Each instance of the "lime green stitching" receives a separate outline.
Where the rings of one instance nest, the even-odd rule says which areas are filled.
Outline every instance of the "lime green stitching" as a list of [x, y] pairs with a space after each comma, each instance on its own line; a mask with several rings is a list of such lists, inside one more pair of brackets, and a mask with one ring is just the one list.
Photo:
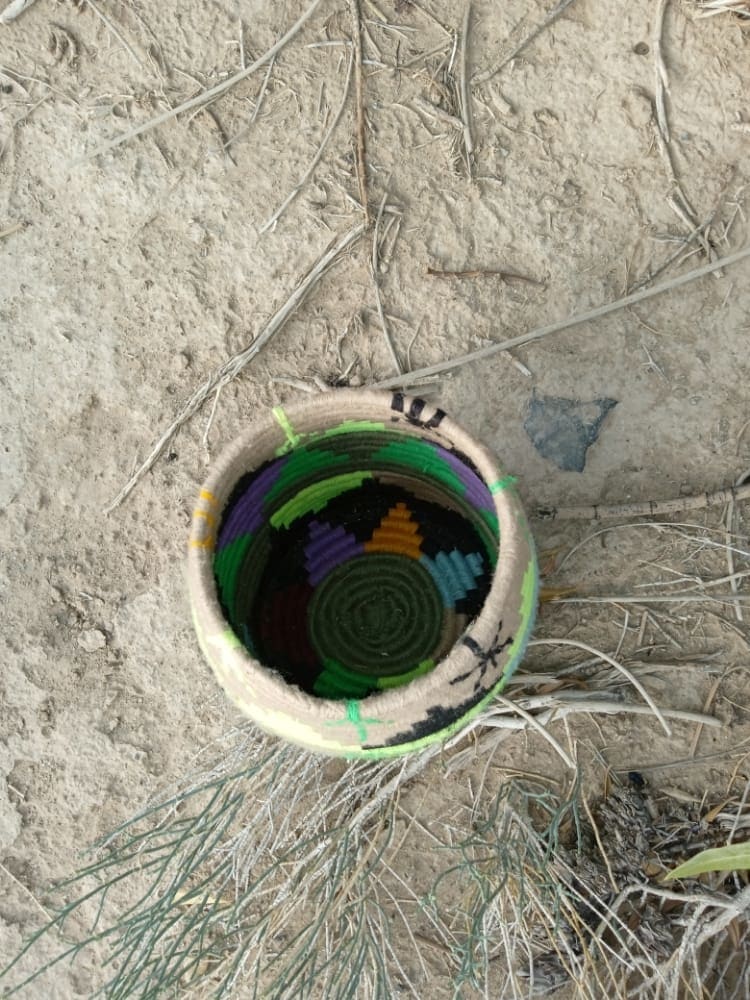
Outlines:
[[329, 722], [327, 726], [338, 726], [352, 724], [357, 727], [357, 738], [360, 743], [364, 743], [367, 739], [367, 724], [381, 724], [382, 720], [375, 718], [362, 718], [360, 714], [360, 702], [349, 698], [346, 702], [346, 719]]
[[346, 704], [347, 714], [347, 719], [357, 726], [358, 738], [359, 742], [364, 742], [367, 737], [367, 731], [360, 714], [359, 702], [355, 700], [347, 700]]
[[282, 450], [285, 451], [296, 447], [302, 440], [301, 436], [295, 432], [289, 419], [283, 407], [279, 406], [273, 408], [272, 413], [286, 436], [287, 441]]
[[489, 485], [490, 492], [494, 495], [509, 487], [514, 486], [517, 482], [517, 477], [511, 475], [507, 475]]

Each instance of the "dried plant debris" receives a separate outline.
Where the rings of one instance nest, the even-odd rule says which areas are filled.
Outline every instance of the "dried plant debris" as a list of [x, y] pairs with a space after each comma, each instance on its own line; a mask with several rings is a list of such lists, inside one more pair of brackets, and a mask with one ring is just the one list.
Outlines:
[[81, 46], [77, 39], [71, 31], [62, 25], [51, 24], [49, 34], [48, 48], [56, 63], [63, 63], [69, 66], [71, 70], [77, 70]]
[[[409, 932], [406, 924], [394, 934], [386, 916], [387, 892], [382, 886], [382, 859], [393, 838], [399, 789], [440, 754], [438, 745], [412, 759], [339, 765], [246, 727], [232, 731], [216, 746], [224, 752], [215, 767], [186, 779], [98, 844], [93, 861], [56, 889], [61, 906], [0, 974], [2, 996], [16, 995], [58, 962], [71, 959], [102, 941], [109, 948], [108, 977], [99, 994], [110, 1000], [128, 1000], [179, 996], [223, 998], [249, 996], [277, 999], [318, 995], [334, 1000], [360, 995], [386, 1000], [396, 996], [395, 977], [401, 974], [397, 947]], [[60, 931], [60, 952], [47, 964], [23, 977], [15, 967], [40, 937]], [[94, 925], [76, 941], [67, 936], [69, 928], [94, 902]], [[128, 907], [113, 907], [111, 896], [122, 883], [127, 886]]]
[[[492, 789], [484, 776], [469, 805], [461, 802], [435, 746], [412, 758], [386, 762], [332, 763], [244, 727], [226, 736], [218, 765], [186, 780], [102, 842], [93, 862], [60, 887], [65, 905], [29, 939], [23, 952], [0, 975], [3, 980], [40, 937], [66, 925], [57, 959], [6, 987], [12, 996], [53, 965], [101, 942], [119, 959], [101, 993], [110, 1000], [168, 996], [262, 996], [274, 1000], [315, 995], [337, 1000], [359, 995], [385, 1000], [397, 995], [420, 996], [431, 974], [422, 947], [439, 952], [454, 996], [471, 996], [471, 988], [496, 997], [542, 996], [573, 985], [577, 1000], [638, 996], [655, 1000], [694, 995], [730, 1000], [729, 984], [750, 973], [743, 936], [750, 889], [735, 875], [717, 885], [691, 878], [660, 888], [663, 875], [695, 850], [743, 836], [750, 823], [745, 797], [709, 809], [653, 793], [635, 772], [590, 808], [583, 795], [580, 769], [565, 792], [555, 776], [524, 773]], [[428, 787], [452, 788], [440, 820], [410, 813], [409, 784], [422, 773]], [[97, 918], [81, 940], [67, 937], [71, 922], [92, 910]], [[107, 897], [125, 887], [130, 904], [123, 914]], [[398, 872], [397, 856], [411, 861], [408, 878]], [[436, 864], [419, 865], [432, 843]], [[674, 983], [699, 992], [673, 992]]]
[[8, 23], [16, 18], [31, 6], [36, 0], [11, 0], [0, 13], [0, 24]]
[[[550, 870], [562, 888], [565, 901], [553, 926], [541, 924], [534, 929], [537, 949], [523, 975], [533, 982], [532, 995], [546, 995], [571, 980], [579, 981], [591, 960], [605, 964], [604, 983], [615, 970], [622, 984], [633, 990], [641, 980], [653, 978], [660, 966], [675, 966], [674, 955], [687, 955], [690, 910], [697, 895], [704, 903], [722, 905], [745, 889], [745, 881], [734, 872], [712, 888], [694, 878], [680, 881], [677, 892], [659, 888], [664, 876], [678, 862], [706, 848], [723, 845], [736, 829], [750, 823], [750, 816], [691, 804], [685, 805], [651, 791], [640, 774], [632, 771], [623, 785], [612, 790], [567, 829], [556, 849]], [[701, 985], [713, 990], [719, 989], [720, 967], [718, 962], [714, 970], [705, 965]], [[731, 958], [731, 943], [728, 939], [726, 960]]]
[[750, 20], [750, 4], [749, 0], [697, 0], [698, 6], [700, 12], [699, 16], [706, 17], [712, 16], [723, 13], [732, 13], [741, 19]]

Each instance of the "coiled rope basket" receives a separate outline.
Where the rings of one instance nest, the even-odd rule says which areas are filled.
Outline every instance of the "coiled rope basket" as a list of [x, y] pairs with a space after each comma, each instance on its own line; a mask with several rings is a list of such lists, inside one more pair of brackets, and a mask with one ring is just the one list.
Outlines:
[[503, 475], [492, 455], [438, 408], [400, 393], [345, 389], [279, 407], [258, 421], [219, 458], [199, 494], [189, 537], [188, 578], [195, 628], [202, 649], [229, 698], [260, 727], [296, 744], [335, 756], [381, 758], [413, 751], [454, 734], [502, 688], [522, 656], [533, 623], [537, 601], [538, 573], [532, 538], [511, 476]]

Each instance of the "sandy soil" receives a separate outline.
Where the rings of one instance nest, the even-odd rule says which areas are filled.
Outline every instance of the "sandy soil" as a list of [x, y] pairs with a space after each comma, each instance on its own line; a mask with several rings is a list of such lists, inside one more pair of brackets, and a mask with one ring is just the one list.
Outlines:
[[[109, 516], [102, 511], [205, 375], [250, 341], [333, 239], [359, 222], [352, 96], [315, 173], [270, 232], [259, 230], [304, 174], [342, 98], [346, 50], [314, 44], [351, 37], [345, 0], [327, 0], [275, 62], [258, 109], [263, 69], [211, 104], [94, 157], [99, 145], [231, 75], [267, 49], [307, 7], [301, 0], [214, 0], [207, 4], [40, 0], [18, 19], [0, 27], [0, 577], [3, 627], [0, 701], [0, 957], [8, 957], [40, 920], [50, 882], [71, 872], [83, 847], [137, 809], [234, 719], [196, 648], [186, 606], [182, 559], [192, 499], [210, 458], [264, 407], [299, 391], [272, 379], [347, 376], [359, 385], [392, 375], [370, 274], [371, 236], [360, 242], [323, 278], [302, 308], [245, 373], [222, 392], [205, 447], [208, 406], [186, 427], [128, 500]], [[443, 0], [363, 0], [368, 184], [373, 213], [387, 194], [378, 280], [389, 327], [401, 359], [419, 367], [531, 329], [621, 296], [684, 246], [696, 253], [664, 270], [664, 278], [706, 261], [688, 223], [669, 206], [675, 190], [657, 141], [652, 107], [655, 79], [650, 1], [580, 0], [489, 82], [473, 86], [474, 177], [468, 178], [460, 132], [446, 119], [425, 114], [420, 99], [455, 114], [455, 104], [431, 78], [463, 20], [463, 6]], [[531, 505], [625, 501], [718, 489], [750, 467], [746, 400], [750, 289], [746, 262], [657, 299], [516, 351], [525, 375], [507, 354], [459, 370], [440, 385], [441, 404], [497, 452]], [[719, 255], [748, 243], [747, 29], [731, 16], [696, 21], [694, 4], [669, 3], [664, 33], [672, 153], [683, 190]], [[617, 399], [582, 473], [561, 471], [534, 450], [522, 424], [533, 391], [585, 400]], [[670, 571], [643, 567], [663, 558], [671, 569], [706, 558], [624, 532], [586, 545], [556, 580], [605, 593], [633, 593], [634, 581], [667, 579]], [[747, 664], [746, 631], [731, 609], [687, 606], [646, 631], [645, 640], [674, 658], [717, 650], [723, 667]], [[474, 0], [468, 55], [470, 76], [493, 64], [542, 19], [551, 2]], [[695, 730], [684, 726], [667, 742], [649, 721], [607, 720], [580, 730], [617, 767], [687, 756]], [[641, 611], [585, 606], [546, 607], [540, 626], [547, 635], [575, 634], [613, 651], [624, 621], [630, 650], [636, 649]], [[654, 681], [662, 704], [700, 709], [712, 680], [700, 669]], [[711, 707], [734, 729], [701, 738], [698, 752], [729, 747], [747, 735], [746, 709], [722, 686]], [[668, 777], [686, 787], [725, 783], [736, 761], [723, 760]], [[486, 277], [447, 280], [429, 276], [426, 268], [515, 270], [540, 284]], [[571, 547], [591, 526], [537, 525], [540, 548]], [[84, 966], [55, 979], [60, 997], [88, 996], [97, 976]], [[509, 762], [544, 752], [519, 739], [507, 752]], [[707, 568], [715, 579], [726, 573], [722, 555]], [[721, 511], [697, 520], [719, 527]]]

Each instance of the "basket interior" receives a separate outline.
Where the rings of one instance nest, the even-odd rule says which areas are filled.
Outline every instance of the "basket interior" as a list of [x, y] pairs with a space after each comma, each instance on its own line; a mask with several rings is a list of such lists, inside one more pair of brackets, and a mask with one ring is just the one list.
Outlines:
[[238, 479], [223, 510], [214, 559], [217, 592], [226, 620], [254, 658], [310, 694], [331, 699], [361, 698], [387, 688], [402, 685], [434, 669], [480, 611], [489, 590], [499, 547], [498, 521], [491, 493], [468, 458], [431, 441], [378, 425], [349, 421], [333, 429], [308, 436], [294, 447], [285, 449]]

